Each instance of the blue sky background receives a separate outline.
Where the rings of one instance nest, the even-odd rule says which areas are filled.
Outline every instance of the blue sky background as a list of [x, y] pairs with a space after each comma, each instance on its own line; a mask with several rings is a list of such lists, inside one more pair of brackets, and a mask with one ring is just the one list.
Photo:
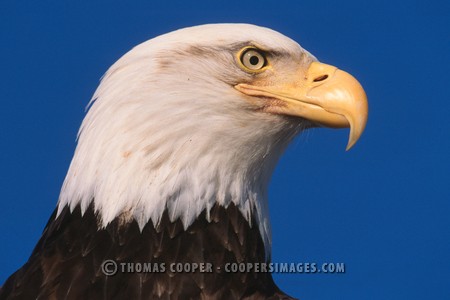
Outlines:
[[275, 275], [276, 282], [286, 293], [304, 299], [450, 299], [450, 98], [448, 94], [450, 82], [450, 1], [257, 1], [121, 1], [93, 1], [82, 5], [75, 1], [41, 1], [34, 3], [4, 0], [0, 7], [0, 100], [0, 229], [2, 240], [0, 248], [0, 283], [26, 261], [56, 204], [60, 188], [75, 148], [75, 137], [84, 114], [84, 110], [102, 75], [113, 62], [135, 45], [160, 34], [191, 25], [224, 22], [247, 22], [273, 28], [294, 39], [320, 59], [348, 71], [360, 80], [369, 97], [370, 111], [366, 131], [354, 149], [345, 153], [348, 132], [343, 130], [316, 129], [299, 137], [291, 146], [278, 165], [270, 187], [270, 200], [273, 231], [273, 260], [277, 262], [346, 262], [346, 273], [338, 275], [287, 274]]

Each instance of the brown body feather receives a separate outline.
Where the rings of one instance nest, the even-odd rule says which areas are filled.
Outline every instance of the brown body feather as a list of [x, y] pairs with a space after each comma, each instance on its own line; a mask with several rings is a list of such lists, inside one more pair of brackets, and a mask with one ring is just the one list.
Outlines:
[[[236, 207], [231, 203], [227, 208], [217, 205], [212, 209], [209, 223], [204, 211], [191, 226], [184, 230], [180, 220], [171, 223], [166, 212], [156, 229], [150, 221], [141, 232], [135, 221], [124, 224], [117, 219], [103, 229], [98, 229], [98, 220], [91, 205], [82, 217], [79, 206], [72, 213], [66, 207], [58, 218], [53, 214], [28, 262], [8, 279], [0, 291], [0, 299], [292, 299], [281, 292], [274, 283], [271, 274], [266, 272], [231, 273], [225, 272], [223, 267], [227, 263], [266, 263], [263, 241], [256, 226], [251, 227]], [[101, 266], [104, 261], [110, 259], [119, 263], [150, 263], [165, 266], [165, 272], [118, 272], [113, 276], [106, 276], [102, 271]], [[172, 262], [180, 263], [203, 262], [212, 264], [212, 273], [192, 272], [170, 273], [169, 266]]]

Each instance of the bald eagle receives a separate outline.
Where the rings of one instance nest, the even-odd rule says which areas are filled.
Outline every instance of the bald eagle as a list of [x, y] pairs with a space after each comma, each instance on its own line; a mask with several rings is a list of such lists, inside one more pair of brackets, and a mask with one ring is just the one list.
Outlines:
[[[0, 292], [0, 299], [292, 299], [276, 287], [270, 272], [229, 272], [224, 268], [229, 263], [261, 264], [271, 262], [271, 237], [268, 208], [267, 186], [277, 161], [290, 141], [305, 129], [321, 126], [337, 128], [351, 127], [347, 149], [352, 147], [364, 130], [368, 111], [366, 96], [360, 84], [349, 74], [330, 65], [323, 64], [292, 40], [270, 29], [246, 24], [213, 24], [181, 29], [152, 39], [135, 47], [116, 62], [105, 74], [90, 103], [89, 109], [78, 134], [78, 143], [60, 194], [57, 206], [27, 263], [7, 279]], [[178, 271], [170, 267], [175, 263], [199, 265], [204, 269]], [[105, 261], [112, 264], [106, 269]]]

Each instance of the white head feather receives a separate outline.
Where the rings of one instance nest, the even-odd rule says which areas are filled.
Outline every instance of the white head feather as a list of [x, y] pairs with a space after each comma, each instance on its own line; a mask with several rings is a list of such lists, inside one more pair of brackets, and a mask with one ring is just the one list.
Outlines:
[[231, 201], [238, 207], [248, 221], [256, 220], [266, 248], [266, 253], [270, 253], [271, 238], [267, 198], [267, 186], [276, 163], [288, 143], [305, 125], [300, 121], [257, 111], [233, 86], [248, 79], [250, 75], [242, 71], [236, 64], [236, 51], [242, 46], [250, 43], [285, 52], [304, 59], [305, 64], [315, 59], [295, 42], [270, 29], [244, 24], [222, 24], [191, 27], [160, 36], [139, 45], [119, 59], [106, 73], [91, 102], [90, 108], [81, 126], [76, 150], [61, 191], [58, 213], [67, 205], [72, 209], [79, 204], [84, 212], [92, 201], [104, 227], [119, 215], [134, 218], [141, 228], [151, 220], [156, 226], [166, 208], [172, 221], [180, 218], [186, 229], [206, 208], [207, 214], [216, 202], [226, 207]]

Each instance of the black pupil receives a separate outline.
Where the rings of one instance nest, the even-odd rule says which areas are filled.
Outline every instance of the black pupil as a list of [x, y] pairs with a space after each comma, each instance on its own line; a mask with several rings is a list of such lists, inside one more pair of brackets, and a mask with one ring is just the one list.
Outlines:
[[259, 62], [259, 58], [256, 56], [251, 56], [249, 60], [249, 61], [251, 65], [256, 66]]

